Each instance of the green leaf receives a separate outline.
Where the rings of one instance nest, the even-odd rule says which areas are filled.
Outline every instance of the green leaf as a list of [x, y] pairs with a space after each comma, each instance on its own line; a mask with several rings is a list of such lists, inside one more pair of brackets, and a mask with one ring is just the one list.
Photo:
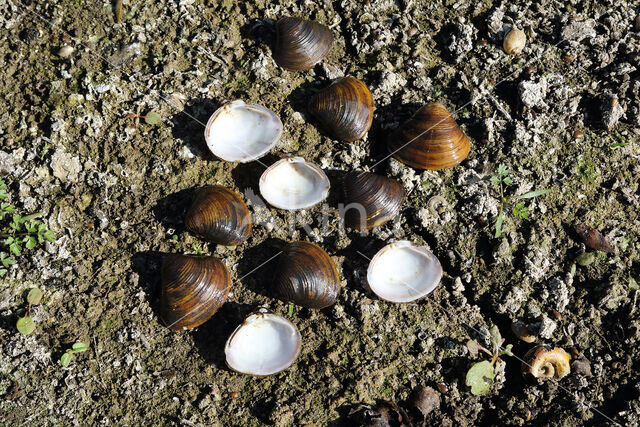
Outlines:
[[506, 165], [502, 164], [501, 163], [498, 167], [497, 172], [499, 176], [505, 176], [509, 173], [508, 172]]
[[14, 264], [15, 263], [13, 259], [9, 257], [9, 255], [4, 252], [0, 252], [0, 262], [4, 267], [8, 267]]
[[77, 342], [73, 344], [72, 347], [73, 352], [83, 352], [88, 350], [88, 346], [85, 343], [81, 342]]
[[514, 196], [513, 197], [513, 198], [518, 199], [524, 199], [533, 198], [538, 196], [547, 194], [551, 192], [551, 189], [545, 189], [541, 190], [537, 190], [526, 193], [522, 195]]
[[480, 395], [486, 393], [489, 389], [495, 377], [495, 373], [493, 365], [488, 361], [483, 361], [475, 364], [471, 367], [467, 373], [465, 382], [467, 386], [471, 387], [471, 393], [475, 395]]
[[504, 177], [503, 180], [504, 184], [509, 185], [510, 185], [514, 182], [513, 181], [510, 177], [506, 176], [508, 177]]
[[32, 318], [28, 316], [25, 316], [18, 319], [16, 326], [19, 332], [24, 335], [28, 335], [32, 333], [35, 329], [36, 325]]
[[32, 288], [29, 292], [27, 296], [27, 302], [31, 305], [35, 305], [39, 304], [41, 300], [43, 295], [42, 291], [38, 288]]
[[50, 242], [54, 242], [55, 241], [55, 237], [53, 231], [49, 230], [47, 230], [43, 235], [46, 240]]
[[610, 145], [610, 148], [614, 148], [623, 147], [628, 145], [628, 143], [624, 142], [617, 142], [619, 143], [614, 143]]
[[523, 201], [521, 201], [516, 204], [512, 209], [513, 215], [520, 218], [527, 219], [529, 218], [529, 212], [527, 207], [525, 206]]
[[513, 356], [512, 350], [513, 346], [512, 344], [508, 344], [505, 348], [505, 350], [501, 353], [509, 356]]
[[575, 260], [578, 265], [583, 266], [587, 266], [591, 264], [595, 261], [595, 255], [591, 252], [585, 252], [577, 256]]
[[497, 219], [496, 222], [496, 229], [494, 237], [497, 238], [501, 236], [501, 230], [503, 222], [503, 213], [502, 209], [501, 209]]
[[291, 317], [293, 316], [294, 309], [293, 304], [289, 304], [288, 309], [288, 317], [292, 318]]
[[0, 268], [0, 278], [4, 277], [7, 273], [7, 269], [5, 268]]
[[9, 247], [10, 251], [16, 255], [20, 255], [22, 249], [20, 245], [16, 242], [15, 241], [9, 245]]
[[36, 241], [35, 237], [31, 236], [27, 236], [24, 240], [25, 244], [25, 247], [29, 250], [33, 249], [36, 245]]
[[148, 113], [147, 113], [144, 119], [146, 123], [151, 125], [155, 125], [161, 122], [162, 119], [159, 113], [152, 111]]
[[72, 357], [72, 353], [68, 351], [61, 356], [60, 361], [61, 365], [64, 367], [68, 366], [70, 364]]
[[490, 178], [490, 182], [491, 182], [496, 185], [499, 185], [500, 183], [500, 179], [497, 177], [494, 176]]

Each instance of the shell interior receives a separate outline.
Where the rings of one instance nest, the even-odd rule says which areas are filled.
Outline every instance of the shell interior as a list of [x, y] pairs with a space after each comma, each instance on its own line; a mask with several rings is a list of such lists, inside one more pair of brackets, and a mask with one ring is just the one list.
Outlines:
[[301, 209], [313, 206], [326, 198], [330, 187], [330, 183], [328, 178], [321, 168], [297, 156], [280, 160], [265, 170], [260, 179], [260, 194], [273, 206], [287, 210]]
[[283, 130], [283, 126], [277, 115], [265, 107], [255, 104], [247, 104], [240, 100], [236, 100], [226, 104], [214, 112], [207, 124], [205, 131], [205, 139], [208, 147], [212, 153], [223, 160], [236, 162], [247, 162], [260, 158], [270, 150], [278, 142]]
[[443, 271], [438, 259], [424, 247], [418, 246], [408, 241], [398, 241], [390, 244], [381, 249], [373, 258], [368, 268], [367, 279], [371, 290], [381, 298], [390, 302], [403, 303], [414, 301], [428, 294], [436, 288], [442, 277]]
[[264, 310], [250, 315], [232, 334], [226, 343], [225, 350], [226, 361], [229, 367], [235, 371], [247, 374], [261, 376], [274, 374], [287, 368], [292, 364], [300, 352], [301, 338], [299, 331], [292, 323], [282, 317]]

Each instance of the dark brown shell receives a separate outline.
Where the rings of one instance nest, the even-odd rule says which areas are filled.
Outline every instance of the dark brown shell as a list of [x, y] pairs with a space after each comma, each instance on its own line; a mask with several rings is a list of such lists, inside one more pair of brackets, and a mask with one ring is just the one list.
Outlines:
[[333, 34], [329, 28], [316, 22], [292, 17], [286, 17], [278, 20], [276, 24], [276, 40], [273, 55], [274, 59], [279, 66], [288, 70], [299, 71], [311, 69], [316, 64], [326, 57], [330, 50], [333, 42]]
[[230, 246], [242, 243], [250, 236], [252, 226], [250, 213], [246, 205], [238, 194], [222, 186], [207, 186], [199, 190], [191, 207], [187, 213], [185, 220], [185, 225], [188, 230], [214, 243]]
[[466, 158], [470, 150], [470, 141], [457, 124], [444, 105], [440, 103], [431, 103], [422, 107], [406, 122], [390, 135], [387, 146], [390, 153], [398, 160], [410, 166], [421, 169], [437, 170], [455, 166]]
[[584, 224], [579, 224], [575, 226], [575, 230], [586, 246], [592, 249], [609, 253], [613, 253], [614, 251], [613, 247], [609, 243], [605, 237], [597, 230]]
[[321, 247], [309, 242], [295, 242], [286, 246], [283, 250], [275, 277], [274, 288], [283, 299], [304, 307], [317, 309], [326, 307], [335, 303], [339, 292], [340, 282], [337, 269], [331, 258]]
[[[344, 215], [345, 224], [349, 228], [359, 230], [369, 229], [383, 224], [399, 214], [405, 194], [403, 187], [396, 180], [366, 172], [351, 172], [345, 176], [343, 183], [345, 202], [347, 206]], [[353, 206], [350, 204], [358, 204]]]
[[213, 257], [200, 257], [176, 254], [171, 254], [164, 258], [161, 271], [162, 281], [162, 286], [160, 306], [161, 317], [167, 327], [174, 330], [193, 329], [206, 321], [225, 303], [230, 285], [230, 277], [226, 266], [219, 260]]
[[309, 111], [334, 138], [345, 141], [354, 141], [363, 137], [371, 127], [374, 109], [374, 103], [372, 95], [366, 84], [354, 77], [348, 76], [338, 80], [312, 97], [308, 105]]

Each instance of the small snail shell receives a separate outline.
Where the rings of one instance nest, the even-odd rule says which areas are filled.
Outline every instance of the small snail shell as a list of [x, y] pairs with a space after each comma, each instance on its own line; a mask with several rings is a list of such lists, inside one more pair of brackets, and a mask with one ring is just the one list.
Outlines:
[[524, 48], [526, 44], [526, 36], [524, 32], [514, 27], [509, 32], [505, 37], [503, 41], [503, 48], [507, 54], [514, 55], [521, 53]]
[[286, 300], [307, 308], [324, 308], [335, 303], [339, 292], [340, 282], [337, 268], [328, 254], [320, 247], [311, 242], [293, 242], [284, 248], [275, 277], [274, 285], [277, 292]]
[[[383, 224], [399, 214], [405, 194], [403, 187], [396, 180], [366, 172], [351, 172], [345, 176], [343, 183], [344, 195], [348, 208], [345, 212], [345, 223], [347, 227], [358, 230], [369, 229]], [[350, 204], [356, 204], [353, 208]]]
[[514, 320], [511, 326], [512, 332], [521, 340], [528, 343], [533, 343], [536, 339], [536, 335], [532, 334], [527, 324], [518, 320]]
[[398, 160], [414, 168], [436, 170], [455, 166], [467, 157], [470, 149], [470, 141], [457, 124], [444, 105], [440, 103], [431, 103], [420, 108], [414, 115], [391, 134], [387, 146], [390, 153]]
[[276, 40], [273, 55], [275, 61], [279, 66], [288, 70], [299, 71], [311, 69], [314, 65], [321, 61], [329, 53], [333, 40], [333, 34], [329, 28], [316, 22], [292, 17], [286, 17], [278, 20], [276, 24]]
[[522, 373], [529, 374], [537, 378], [552, 378], [560, 379], [570, 373], [570, 355], [564, 350], [557, 347], [552, 349], [551, 347], [543, 345], [538, 345], [527, 352], [524, 357], [524, 362], [522, 365]]
[[209, 319], [225, 303], [230, 285], [230, 277], [227, 269], [221, 261], [213, 257], [199, 257], [176, 254], [172, 254], [165, 257], [163, 261], [161, 270], [162, 280], [162, 288], [160, 306], [161, 316], [167, 327], [174, 330], [191, 329], [200, 325]]
[[199, 190], [191, 207], [187, 213], [185, 220], [186, 229], [216, 244], [229, 245], [237, 245], [247, 240], [252, 230], [251, 216], [247, 207], [238, 194], [224, 187], [216, 185], [217, 186], [206, 186]]
[[338, 80], [312, 97], [308, 105], [309, 111], [334, 138], [345, 141], [354, 141], [360, 139], [367, 133], [371, 126], [373, 118], [374, 104], [372, 95], [366, 84], [354, 77], [348, 76]]

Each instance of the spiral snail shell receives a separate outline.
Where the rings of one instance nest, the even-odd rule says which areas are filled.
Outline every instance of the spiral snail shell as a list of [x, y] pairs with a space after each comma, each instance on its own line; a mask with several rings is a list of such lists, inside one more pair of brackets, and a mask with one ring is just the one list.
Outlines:
[[345, 202], [348, 203], [344, 216], [346, 226], [353, 229], [360, 230], [370, 229], [383, 224], [399, 214], [405, 194], [403, 187], [396, 180], [366, 172], [351, 172], [345, 176], [343, 183]]
[[333, 305], [337, 299], [340, 287], [340, 282], [337, 269], [331, 257], [321, 248], [313, 243], [300, 241], [289, 244], [283, 250], [275, 277], [274, 288], [283, 299], [304, 307], [318, 309]]
[[545, 345], [539, 345], [529, 350], [525, 355], [523, 359], [522, 372], [531, 375], [536, 378], [553, 378], [560, 379], [570, 373], [570, 363], [571, 357], [566, 351], [558, 347], [553, 348]]
[[219, 260], [213, 257], [199, 257], [176, 254], [170, 254], [164, 258], [161, 269], [162, 283], [160, 306], [160, 315], [167, 327], [174, 330], [192, 329], [207, 321], [225, 303], [230, 285], [230, 277], [226, 266]]
[[455, 166], [466, 158], [470, 150], [470, 141], [457, 124], [444, 105], [440, 103], [431, 103], [422, 107], [407, 121], [396, 129], [389, 138], [387, 146], [390, 153], [398, 160], [410, 166], [421, 169], [437, 170]]
[[245, 241], [250, 235], [252, 227], [251, 216], [247, 207], [238, 194], [222, 186], [217, 185], [202, 187], [196, 195], [195, 199], [186, 216], [185, 221], [186, 228], [193, 233], [203, 237], [213, 243], [225, 245], [237, 245]]
[[366, 84], [354, 77], [348, 76], [337, 80], [328, 87], [315, 94], [309, 101], [308, 108], [310, 112], [330, 134], [334, 138], [348, 142], [360, 139], [367, 133], [371, 126], [373, 118], [374, 104], [373, 97]]
[[333, 42], [333, 34], [329, 28], [316, 22], [294, 17], [285, 17], [278, 20], [276, 24], [276, 40], [273, 55], [275, 61], [279, 66], [288, 70], [297, 71], [301, 71], [310, 69], [316, 64], [326, 57], [330, 50]]

